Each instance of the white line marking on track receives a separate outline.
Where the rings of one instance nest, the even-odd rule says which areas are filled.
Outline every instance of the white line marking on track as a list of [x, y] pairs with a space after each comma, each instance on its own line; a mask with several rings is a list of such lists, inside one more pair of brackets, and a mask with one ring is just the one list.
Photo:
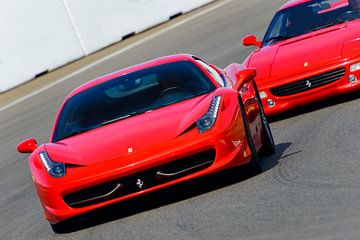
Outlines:
[[61, 83], [66, 81], [72, 77], [77, 75], [105, 61], [125, 52], [142, 44], [158, 36], [176, 28], [184, 24], [204, 15], [217, 9], [233, 1], [234, 0], [226, 0], [189, 17], [174, 24], [159, 31], [136, 42], [116, 51], [113, 53], [97, 60], [92, 63], [77, 70], [61, 78], [56, 81], [36, 90], [31, 93], [24, 96], [0, 108], [0, 112], [12, 107], [34, 96], [55, 86]]

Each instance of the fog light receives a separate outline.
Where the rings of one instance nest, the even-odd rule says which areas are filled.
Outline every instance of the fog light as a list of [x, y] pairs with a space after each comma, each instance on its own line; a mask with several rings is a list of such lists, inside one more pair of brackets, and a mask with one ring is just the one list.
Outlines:
[[267, 98], [268, 97], [266, 92], [262, 91], [259, 93], [261, 99]]
[[267, 102], [266, 102], [269, 107], [271, 107], [275, 106], [275, 102], [271, 99], [268, 99]]
[[360, 70], [360, 63], [357, 63], [350, 66], [350, 71], [353, 72]]
[[357, 81], [357, 79], [355, 75], [349, 75], [348, 80], [350, 81], [348, 82], [353, 82]]

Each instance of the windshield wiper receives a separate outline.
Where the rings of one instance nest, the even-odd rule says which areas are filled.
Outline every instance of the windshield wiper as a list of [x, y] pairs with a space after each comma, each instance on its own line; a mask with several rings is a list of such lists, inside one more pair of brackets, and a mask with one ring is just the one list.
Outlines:
[[64, 137], [58, 140], [58, 141], [63, 139], [67, 138], [83, 133], [97, 128], [101, 126], [99, 125], [95, 125], [97, 126], [88, 127], [90, 128], [77, 129], [73, 131], [68, 135], [67, 135]]
[[[128, 114], [109, 120], [105, 121], [101, 123], [101, 126], [107, 125], [112, 123], [126, 119], [134, 116], [139, 115], [146, 113], [148, 113], [154, 110], [164, 107], [180, 102], [180, 101], [176, 99], [177, 100], [167, 102], [163, 104], [150, 106], [149, 109], [148, 109], [141, 111], [132, 112]], [[180, 100], [183, 101], [199, 96], [204, 95], [202, 94], [208, 93], [208, 91], [205, 91], [201, 92], [197, 95], [182, 99]]]
[[265, 43], [267, 43], [271, 41], [275, 42], [284, 40], [289, 39], [295, 36], [285, 35], [278, 35], [280, 36], [275, 36], [265, 40]]
[[326, 28], [332, 26], [340, 24], [345, 22], [347, 20], [338, 20], [336, 21], [327, 23], [323, 25], [318, 26], [312, 29], [312, 31], [314, 31]]
[[150, 110], [134, 112], [118, 117], [107, 121], [102, 122], [101, 125], [102, 126], [106, 125], [122, 120], [138, 115], [152, 111], [151, 108]]

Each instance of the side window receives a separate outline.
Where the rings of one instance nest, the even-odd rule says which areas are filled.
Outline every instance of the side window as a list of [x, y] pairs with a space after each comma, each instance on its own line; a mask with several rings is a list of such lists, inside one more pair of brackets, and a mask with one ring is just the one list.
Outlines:
[[222, 88], [223, 86], [224, 88], [225, 84], [223, 77], [214, 69], [210, 66], [208, 65], [204, 62], [200, 60], [195, 60], [204, 67], [212, 76], [218, 83]]
[[281, 15], [280, 15], [274, 23], [272, 27], [272, 31], [270, 36], [268, 37], [270, 38], [278, 36], [285, 36], [287, 35], [286, 30], [287, 27], [291, 24], [289, 18], [288, 20], [288, 14], [285, 14], [287, 15], [286, 17], [284, 13]]

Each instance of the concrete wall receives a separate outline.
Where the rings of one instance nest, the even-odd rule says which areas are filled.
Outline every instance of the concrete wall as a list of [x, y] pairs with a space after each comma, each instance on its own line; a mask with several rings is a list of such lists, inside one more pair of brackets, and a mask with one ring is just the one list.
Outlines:
[[0, 92], [6, 91], [33, 78], [39, 74], [48, 71], [85, 56], [120, 40], [125, 36], [132, 33], [138, 33], [165, 21], [169, 20], [169, 17], [181, 12], [184, 13], [215, 0], [89, 0], [0, 0]]

